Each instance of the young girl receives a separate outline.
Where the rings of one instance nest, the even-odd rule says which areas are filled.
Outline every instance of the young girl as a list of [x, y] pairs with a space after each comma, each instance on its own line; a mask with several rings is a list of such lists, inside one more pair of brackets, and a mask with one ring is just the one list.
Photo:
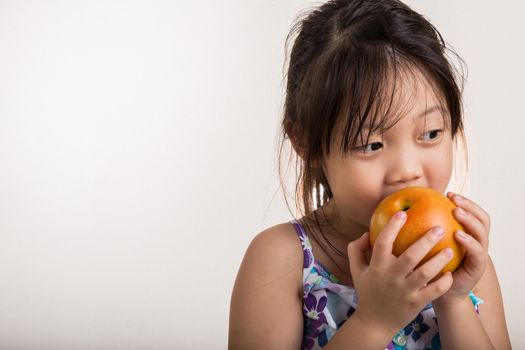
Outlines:
[[294, 26], [298, 31], [291, 53], [287, 76], [287, 90], [282, 127], [301, 161], [296, 196], [304, 214], [301, 218], [266, 229], [254, 238], [247, 250], [233, 289], [230, 314], [229, 349], [510, 349], [510, 344], [503, 309], [502, 297], [493, 263], [488, 255], [490, 216], [474, 201], [449, 192], [448, 196], [458, 207], [454, 216], [466, 227], [466, 233], [456, 232], [455, 238], [468, 252], [460, 269], [431, 281], [452, 256], [445, 249], [417, 269], [418, 263], [442, 237], [440, 228], [436, 226], [397, 258], [392, 253], [392, 244], [404, 222], [403, 212], [393, 216], [371, 249], [367, 232], [372, 212], [381, 199], [393, 192], [409, 186], [424, 186], [445, 193], [452, 174], [455, 144], [463, 135], [461, 88], [451, 64], [447, 61], [445, 44], [439, 33], [425, 18], [397, 0], [340, 0], [326, 2]]

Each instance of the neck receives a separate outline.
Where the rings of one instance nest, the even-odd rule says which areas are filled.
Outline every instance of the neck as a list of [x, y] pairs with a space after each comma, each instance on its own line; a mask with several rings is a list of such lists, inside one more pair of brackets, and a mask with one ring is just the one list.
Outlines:
[[305, 219], [309, 224], [314, 226], [318, 231], [319, 229], [316, 219], [316, 214], [321, 229], [328, 240], [340, 250], [346, 253], [346, 246], [352, 241], [357, 239], [370, 228], [362, 225], [347, 215], [343, 215], [338, 209], [335, 202], [332, 197], [332, 199], [323, 204], [323, 206], [306, 216]]

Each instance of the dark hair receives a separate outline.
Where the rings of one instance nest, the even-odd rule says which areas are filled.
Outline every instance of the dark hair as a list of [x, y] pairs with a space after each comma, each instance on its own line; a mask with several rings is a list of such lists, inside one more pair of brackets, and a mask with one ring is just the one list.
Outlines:
[[294, 25], [286, 39], [285, 50], [287, 55], [289, 43], [294, 34], [299, 32], [293, 44], [286, 76], [286, 92], [281, 130], [282, 138], [279, 151], [279, 173], [287, 205], [290, 210], [281, 171], [281, 152], [286, 139], [291, 138], [295, 151], [301, 156], [297, 158], [296, 169], [298, 175], [295, 192], [295, 198], [303, 215], [311, 214], [333, 196], [320, 162], [329, 153], [337, 123], [341, 123], [343, 135], [339, 149], [345, 154], [357, 145], [365, 121], [370, 121], [371, 126], [365, 142], [358, 144], [366, 144], [371, 133], [378, 130], [384, 131], [396, 123], [386, 124], [390, 111], [393, 96], [387, 95], [387, 80], [395, 82], [397, 73], [419, 72], [430, 84], [440, 101], [443, 117], [455, 140], [458, 133], [464, 141], [462, 95], [465, 78], [455, 68], [446, 57], [447, 50], [455, 55], [461, 63], [462, 59], [447, 47], [440, 33], [427, 19], [398, 0], [337, 0], [326, 2], [309, 13]]

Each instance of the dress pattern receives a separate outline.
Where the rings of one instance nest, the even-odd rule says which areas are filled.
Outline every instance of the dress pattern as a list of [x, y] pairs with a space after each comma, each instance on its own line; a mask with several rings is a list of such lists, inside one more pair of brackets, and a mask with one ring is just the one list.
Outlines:
[[[304, 259], [303, 266], [303, 314], [304, 324], [303, 339], [301, 349], [319, 349], [325, 346], [339, 328], [353, 313], [357, 307], [358, 299], [356, 291], [352, 287], [340, 284], [338, 279], [332, 274], [318, 261], [314, 258], [310, 241], [304, 227], [295, 219], [291, 221], [296, 231], [302, 247]], [[392, 350], [406, 349], [415, 350], [441, 349], [437, 320], [431, 303], [429, 303], [407, 326], [399, 331], [385, 349]], [[484, 302], [471, 291], [469, 295], [475, 310], [479, 316], [479, 305]]]

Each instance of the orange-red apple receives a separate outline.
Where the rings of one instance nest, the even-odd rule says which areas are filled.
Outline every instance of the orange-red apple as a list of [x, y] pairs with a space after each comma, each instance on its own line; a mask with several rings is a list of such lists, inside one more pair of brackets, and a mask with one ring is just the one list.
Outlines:
[[465, 232], [465, 228], [455, 219], [453, 212], [456, 205], [444, 195], [432, 189], [423, 187], [408, 187], [391, 194], [384, 198], [377, 206], [371, 218], [369, 233], [370, 243], [373, 248], [379, 234], [392, 216], [398, 211], [402, 210], [406, 212], [407, 218], [393, 245], [393, 254], [398, 257], [411, 245], [423, 236], [434, 226], [440, 226], [445, 230], [442, 238], [422, 260], [416, 268], [423, 264], [440, 251], [448, 247], [453, 250], [453, 257], [433, 280], [437, 279], [446, 271], [454, 271], [461, 263], [465, 255], [465, 249], [454, 239], [454, 232], [458, 230]]

